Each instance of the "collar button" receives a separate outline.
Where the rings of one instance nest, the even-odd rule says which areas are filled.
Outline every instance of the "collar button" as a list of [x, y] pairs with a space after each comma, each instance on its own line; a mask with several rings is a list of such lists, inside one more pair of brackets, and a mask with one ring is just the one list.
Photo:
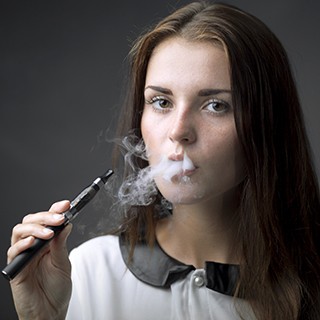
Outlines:
[[203, 286], [205, 282], [203, 277], [198, 275], [194, 277], [194, 283], [197, 287], [201, 287]]

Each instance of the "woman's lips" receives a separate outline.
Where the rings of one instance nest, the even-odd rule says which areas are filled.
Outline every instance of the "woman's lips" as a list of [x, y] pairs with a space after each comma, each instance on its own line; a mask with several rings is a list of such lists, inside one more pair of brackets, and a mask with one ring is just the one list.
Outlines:
[[187, 178], [194, 174], [197, 167], [194, 165], [192, 161], [188, 156], [186, 152], [182, 153], [176, 154], [171, 154], [168, 156], [163, 156], [161, 160], [158, 164], [153, 167], [153, 172], [154, 176], [161, 175], [164, 179], [168, 181], [172, 181], [183, 177]]
[[183, 161], [184, 157], [184, 154], [178, 154], [174, 153], [168, 156], [168, 158], [169, 160], [174, 161]]
[[184, 170], [182, 173], [183, 176], [191, 176], [196, 170], [196, 168], [192, 169]]
[[184, 182], [189, 182], [191, 178], [192, 175], [196, 172], [197, 168], [193, 168], [195, 169], [184, 170], [180, 172], [172, 177], [172, 181], [179, 182], [183, 181]]

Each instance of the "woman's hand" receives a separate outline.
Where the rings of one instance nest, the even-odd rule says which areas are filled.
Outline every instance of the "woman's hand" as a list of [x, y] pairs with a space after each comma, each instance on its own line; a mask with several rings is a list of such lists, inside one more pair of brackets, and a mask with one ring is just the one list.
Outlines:
[[[66, 314], [71, 294], [71, 280], [70, 276], [71, 270], [66, 244], [66, 240], [71, 230], [71, 225], [67, 225], [64, 229], [41, 250], [10, 283], [17, 313], [20, 319], [65, 319]], [[70, 205], [70, 201], [62, 201], [53, 204], [48, 212], [41, 212], [34, 214], [30, 214], [24, 217], [22, 223], [15, 226], [12, 233], [11, 246], [8, 251], [8, 263], [21, 252], [32, 246], [35, 238], [50, 239], [54, 236], [54, 232], [44, 226], [54, 226], [61, 225], [64, 221], [64, 217], [62, 213], [69, 209]]]

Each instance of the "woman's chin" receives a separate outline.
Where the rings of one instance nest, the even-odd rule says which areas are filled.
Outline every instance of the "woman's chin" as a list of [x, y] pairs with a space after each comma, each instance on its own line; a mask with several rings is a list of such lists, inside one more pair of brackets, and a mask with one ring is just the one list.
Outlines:
[[194, 204], [200, 201], [203, 197], [203, 195], [195, 184], [188, 183], [188, 181], [184, 181], [183, 183], [175, 183], [167, 184], [159, 186], [159, 189], [162, 195], [170, 202], [174, 205], [183, 204]]

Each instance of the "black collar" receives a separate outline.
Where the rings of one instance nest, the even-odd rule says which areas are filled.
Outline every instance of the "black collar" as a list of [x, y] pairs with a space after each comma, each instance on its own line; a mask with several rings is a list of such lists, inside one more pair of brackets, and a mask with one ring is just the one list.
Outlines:
[[[153, 286], [168, 288], [171, 284], [180, 279], [185, 277], [189, 272], [196, 269], [194, 266], [185, 264], [176, 260], [169, 256], [164, 252], [156, 241], [153, 247], [151, 248], [143, 241], [137, 243], [134, 251], [132, 260], [129, 263], [129, 248], [124, 236], [123, 234], [119, 238], [120, 248], [122, 256], [129, 270], [140, 280]], [[239, 276], [239, 265], [224, 264], [215, 262], [206, 262], [206, 267], [205, 265], [207, 279], [206, 283], [206, 287], [210, 289], [226, 295], [232, 296], [234, 294]]]

